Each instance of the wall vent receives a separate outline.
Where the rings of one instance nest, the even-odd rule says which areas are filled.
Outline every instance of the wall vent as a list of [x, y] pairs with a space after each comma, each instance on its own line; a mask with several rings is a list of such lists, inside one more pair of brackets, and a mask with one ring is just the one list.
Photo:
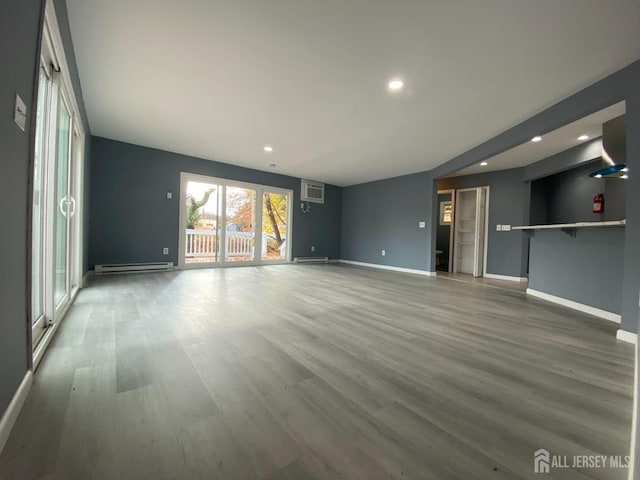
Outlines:
[[157, 272], [158, 271], [170, 271], [174, 270], [174, 266], [173, 262], [157, 262], [155, 263], [140, 263], [118, 264], [113, 264], [95, 265], [95, 274], [124, 273]]
[[324, 204], [325, 184], [323, 183], [301, 179], [301, 200], [304, 201]]

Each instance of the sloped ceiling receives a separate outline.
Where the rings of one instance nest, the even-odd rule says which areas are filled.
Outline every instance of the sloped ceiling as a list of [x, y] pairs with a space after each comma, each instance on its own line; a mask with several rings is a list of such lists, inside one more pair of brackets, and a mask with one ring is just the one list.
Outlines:
[[[640, 58], [640, 3], [636, 0], [469, 0], [447, 1], [405, 0], [228, 0], [115, 0], [105, 1], [67, 0], [73, 39], [92, 134], [194, 156], [341, 185], [352, 184], [431, 169], [615, 71]], [[389, 93], [387, 83], [393, 77], [402, 77], [406, 87], [398, 93]], [[265, 145], [274, 146], [271, 154], [262, 151]]]

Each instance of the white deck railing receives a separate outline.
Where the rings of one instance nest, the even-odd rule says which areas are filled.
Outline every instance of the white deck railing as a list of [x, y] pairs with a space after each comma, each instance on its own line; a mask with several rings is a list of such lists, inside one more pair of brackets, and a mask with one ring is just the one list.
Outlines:
[[[186, 247], [185, 258], [202, 258], [215, 257], [218, 245], [219, 236], [217, 231], [213, 230], [202, 230], [186, 229]], [[248, 232], [226, 231], [226, 253], [225, 258], [234, 257], [253, 257], [254, 247], [255, 243], [254, 238], [254, 233]], [[261, 254], [263, 258], [267, 256], [267, 247], [268, 237], [266, 233], [262, 233], [262, 237]], [[286, 239], [280, 248], [280, 253], [283, 257], [286, 256]]]
[[[218, 249], [218, 242], [219, 236], [217, 231], [213, 230], [202, 230], [186, 229], [186, 250], [185, 254], [186, 258], [209, 257], [215, 257]], [[253, 256], [254, 240], [254, 233], [248, 232], [226, 231], [226, 257]]]

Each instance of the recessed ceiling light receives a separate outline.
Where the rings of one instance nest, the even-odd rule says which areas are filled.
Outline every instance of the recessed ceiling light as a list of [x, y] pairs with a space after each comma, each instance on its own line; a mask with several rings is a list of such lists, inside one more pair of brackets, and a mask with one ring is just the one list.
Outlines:
[[276, 166], [276, 164], [274, 163], [269, 163], [268, 166], [272, 168], [275, 168]]
[[488, 164], [488, 162], [484, 161], [479, 164], [482, 166], [487, 166]]
[[585, 134], [581, 135], [578, 138], [579, 141], [584, 141], [589, 139], [589, 136]]
[[400, 79], [392, 79], [388, 84], [388, 86], [389, 90], [394, 91], [398, 91], [402, 89], [404, 85], [404, 82]]
[[263, 147], [264, 151], [269, 153], [273, 151], [273, 147], [272, 147], [268, 145]]
[[624, 179], [628, 179], [628, 175], [626, 174], [622, 174], [620, 178]]
[[542, 139], [542, 137], [540, 136], [535, 136], [530, 140], [533, 142], [540, 142]]

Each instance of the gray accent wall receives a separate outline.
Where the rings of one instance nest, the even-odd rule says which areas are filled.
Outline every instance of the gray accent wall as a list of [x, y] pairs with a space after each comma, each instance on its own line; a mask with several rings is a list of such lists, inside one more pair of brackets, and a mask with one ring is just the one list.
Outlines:
[[[426, 271], [431, 271], [431, 224], [432, 218], [430, 193], [431, 177], [425, 172], [342, 188], [342, 236], [341, 249], [342, 259]], [[426, 221], [426, 228], [419, 228], [419, 221]], [[386, 256], [381, 255], [382, 250], [386, 250]]]
[[466, 176], [444, 178], [439, 181], [439, 189], [462, 189], [489, 186], [489, 203], [487, 257], [487, 273], [516, 277], [526, 276], [526, 246], [527, 238], [520, 231], [496, 231], [496, 224], [514, 226], [527, 224], [529, 216], [527, 205], [529, 191], [523, 180], [523, 169], [511, 169]]
[[[0, 204], [4, 206], [0, 211], [0, 260], [3, 271], [0, 282], [0, 417], [4, 413], [30, 365], [28, 318], [28, 233], [29, 216], [28, 209], [22, 206], [30, 204], [29, 186], [34, 104], [34, 94], [36, 59], [38, 55], [41, 18], [41, 2], [35, 1], [4, 2], [0, 19], [0, 58], [3, 66], [0, 82], [0, 154], [2, 160], [2, 173], [0, 177]], [[21, 131], [12, 120], [16, 92], [20, 95], [29, 109], [30, 121], [25, 132]]]
[[[96, 264], [169, 261], [178, 262], [180, 172], [185, 172], [290, 189], [294, 191], [292, 256], [318, 256], [340, 258], [341, 188], [326, 184], [324, 204], [310, 203], [311, 211], [304, 215], [300, 208], [300, 179], [268, 172], [260, 171], [125, 143], [93, 136], [91, 151], [90, 247], [89, 264], [91, 268]], [[162, 255], [163, 247], [169, 247], [170, 255]], [[173, 192], [173, 199], [166, 199], [166, 192]], [[311, 246], [315, 246], [315, 252], [311, 252]]]
[[540, 291], [617, 314], [621, 314], [622, 298], [622, 288], [623, 256], [625, 237], [625, 228], [582, 228], [576, 230], [576, 236], [572, 237], [560, 230], [535, 231], [530, 243], [530, 257], [529, 288]]

